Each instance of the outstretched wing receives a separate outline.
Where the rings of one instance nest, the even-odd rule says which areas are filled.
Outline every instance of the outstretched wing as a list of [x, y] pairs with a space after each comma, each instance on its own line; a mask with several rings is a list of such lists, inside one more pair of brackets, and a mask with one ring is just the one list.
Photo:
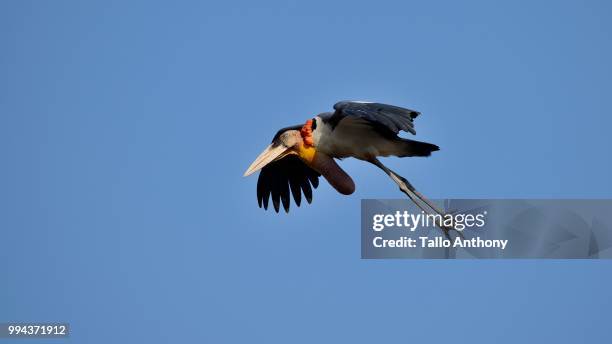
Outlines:
[[290, 207], [290, 193], [292, 193], [295, 203], [299, 207], [301, 203], [301, 193], [303, 193], [308, 203], [312, 203], [312, 192], [311, 183], [314, 188], [318, 187], [319, 183], [318, 179], [320, 174], [308, 166], [296, 155], [289, 155], [281, 159], [273, 162], [265, 166], [260, 172], [257, 185], [257, 196], [259, 207], [268, 208], [268, 202], [271, 195], [273, 205], [276, 212], [280, 212], [279, 211], [281, 201], [286, 212], [288, 212]]
[[397, 135], [400, 131], [404, 131], [416, 134], [414, 126], [414, 119], [421, 113], [413, 110], [385, 104], [368, 102], [348, 101], [340, 101], [334, 105], [335, 112], [330, 118], [331, 123], [334, 128], [343, 118], [349, 116], [363, 119], [369, 122], [385, 135]]

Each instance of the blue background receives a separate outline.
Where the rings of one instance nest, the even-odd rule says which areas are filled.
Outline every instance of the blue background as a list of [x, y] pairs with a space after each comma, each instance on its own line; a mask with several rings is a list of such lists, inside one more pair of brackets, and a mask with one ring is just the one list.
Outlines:
[[242, 173], [280, 127], [301, 123], [343, 99], [373, 100], [415, 108], [423, 113], [416, 123], [419, 139], [438, 144], [442, 149], [429, 159], [384, 159], [431, 198], [607, 198], [612, 195], [610, 117], [612, 42], [611, 3], [604, 1], [329, 2], [153, 2], [95, 1], [0, 1], [0, 321], [66, 321], [72, 323], [74, 343], [145, 342], [365, 342], [453, 340], [476, 342], [580, 342], [608, 340], [611, 278], [609, 261], [360, 261], [359, 224], [360, 198], [401, 198], [396, 186], [375, 167], [351, 159], [341, 163], [358, 185], [350, 198], [338, 194], [323, 182], [312, 205], [293, 210], [288, 216], [258, 209], [255, 194], [256, 177], [243, 178]]

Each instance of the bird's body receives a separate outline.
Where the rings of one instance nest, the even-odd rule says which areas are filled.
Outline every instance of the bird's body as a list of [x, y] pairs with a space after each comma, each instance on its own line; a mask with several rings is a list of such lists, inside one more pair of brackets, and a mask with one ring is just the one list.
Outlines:
[[428, 156], [439, 149], [436, 145], [402, 138], [397, 135], [401, 131], [416, 134], [413, 121], [420, 113], [412, 110], [385, 104], [375, 103], [343, 101], [334, 105], [335, 112], [322, 113], [309, 120], [304, 124], [280, 129], [274, 137], [271, 144], [253, 163], [245, 173], [245, 177], [261, 168], [257, 189], [258, 203], [267, 210], [270, 195], [275, 209], [278, 213], [281, 201], [284, 208], [288, 213], [291, 193], [295, 202], [299, 207], [302, 193], [310, 204], [312, 197], [312, 187], [318, 187], [318, 177], [322, 175], [336, 190], [343, 194], [351, 194], [356, 187], [349, 175], [333, 160], [351, 157], [372, 163], [385, 171], [416, 204], [423, 208], [419, 200], [438, 212], [437, 208], [416, 191], [407, 180], [385, 167], [376, 157], [395, 156], [401, 157], [420, 156]]
[[342, 118], [337, 125], [333, 126], [332, 121], [333, 113], [324, 113], [313, 118], [317, 124], [317, 130], [313, 131], [314, 144], [318, 151], [339, 159], [351, 157], [367, 161], [374, 157], [379, 157], [396, 156], [400, 157], [413, 156], [426, 156], [439, 147], [431, 144], [429, 148], [419, 151], [416, 149], [423, 143], [416, 141], [401, 138], [395, 135], [386, 135], [374, 129], [371, 123], [361, 118], [347, 117]]
[[[330, 121], [331, 114], [326, 114], [315, 117], [316, 122], [319, 123], [316, 128], [321, 128], [313, 133], [315, 145], [319, 151], [328, 155], [341, 159], [348, 157], [353, 157], [358, 159], [365, 160], [369, 157], [374, 156], [385, 156], [390, 155], [388, 140], [384, 140], [382, 136], [376, 133], [372, 133], [369, 125], [360, 120], [355, 120], [348, 118], [342, 120], [342, 125], [333, 127]], [[363, 141], [366, 137], [367, 142]], [[363, 134], [369, 134], [368, 136]]]

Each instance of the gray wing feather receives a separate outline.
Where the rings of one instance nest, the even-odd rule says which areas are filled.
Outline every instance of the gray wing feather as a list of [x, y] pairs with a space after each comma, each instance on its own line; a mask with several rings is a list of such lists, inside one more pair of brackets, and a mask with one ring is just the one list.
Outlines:
[[348, 116], [358, 117], [364, 119], [397, 135], [400, 131], [404, 131], [416, 134], [414, 126], [414, 119], [421, 113], [413, 110], [386, 104], [354, 101], [340, 101], [334, 105], [335, 112], [333, 116], [337, 122], [343, 117]]

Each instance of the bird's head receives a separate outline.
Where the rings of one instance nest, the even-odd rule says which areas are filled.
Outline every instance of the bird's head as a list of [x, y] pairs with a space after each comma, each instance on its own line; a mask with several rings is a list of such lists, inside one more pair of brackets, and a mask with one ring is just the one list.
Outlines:
[[299, 130], [293, 129], [282, 130], [277, 133], [273, 139], [272, 143], [262, 152], [248, 168], [244, 175], [247, 176], [261, 169], [272, 162], [281, 159], [286, 156], [291, 154], [298, 155], [308, 166], [313, 163], [316, 152], [312, 133], [313, 129], [314, 118], [306, 122]]

